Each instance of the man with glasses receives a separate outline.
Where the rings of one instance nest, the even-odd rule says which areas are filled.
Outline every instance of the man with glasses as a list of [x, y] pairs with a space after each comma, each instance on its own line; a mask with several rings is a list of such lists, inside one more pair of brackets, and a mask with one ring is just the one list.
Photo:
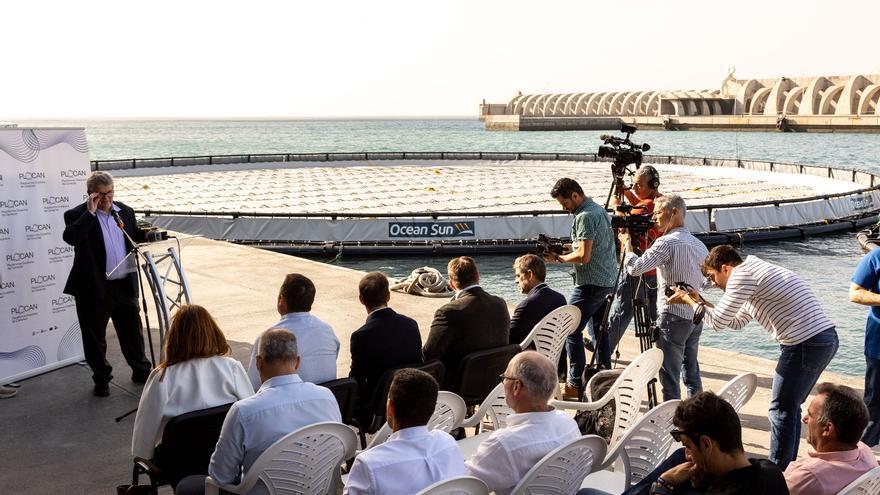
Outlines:
[[544, 261], [533, 253], [517, 257], [513, 264], [516, 283], [521, 292], [527, 296], [516, 307], [510, 319], [510, 328], [509, 343], [521, 343], [529, 334], [535, 325], [552, 311], [566, 304], [565, 296], [552, 289], [545, 283], [546, 269]]
[[689, 304], [696, 313], [703, 313], [705, 323], [717, 330], [728, 328], [740, 329], [752, 320], [757, 320], [780, 345], [781, 353], [775, 370], [769, 411], [770, 429], [770, 445], [769, 458], [783, 470], [797, 457], [801, 428], [801, 408], [820, 375], [836, 353], [838, 346], [838, 339], [835, 327], [806, 283], [790, 270], [750, 255], [744, 261], [730, 245], [713, 247], [703, 264], [703, 271], [725, 294], [715, 306], [705, 300], [695, 291], [689, 293], [678, 288], [668, 302]]
[[132, 370], [131, 380], [136, 383], [146, 383], [152, 364], [146, 359], [142, 328], [137, 300], [138, 290], [135, 272], [137, 263], [129, 254], [133, 248], [129, 237], [136, 242], [146, 241], [146, 232], [137, 227], [133, 209], [121, 203], [113, 201], [114, 187], [113, 178], [108, 172], [96, 171], [87, 180], [87, 197], [85, 203], [64, 212], [65, 228], [62, 239], [75, 248], [74, 261], [63, 293], [74, 296], [81, 332], [85, 358], [93, 373], [94, 395], [104, 397], [109, 395], [112, 368], [106, 358], [106, 328], [108, 321], [112, 319], [123, 355]]
[[505, 401], [515, 413], [507, 416], [507, 426], [494, 432], [480, 444], [474, 456], [465, 463], [466, 474], [479, 478], [486, 483], [490, 491], [502, 495], [508, 494], [531, 468], [549, 452], [581, 436], [577, 424], [572, 417], [547, 405], [557, 388], [556, 365], [535, 351], [525, 351], [515, 356], [499, 378], [504, 384]]

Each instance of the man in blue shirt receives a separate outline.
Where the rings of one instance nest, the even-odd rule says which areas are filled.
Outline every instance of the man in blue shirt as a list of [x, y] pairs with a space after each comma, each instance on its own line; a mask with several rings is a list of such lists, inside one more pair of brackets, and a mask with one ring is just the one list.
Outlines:
[[[580, 185], [574, 179], [562, 178], [553, 187], [551, 194], [566, 212], [575, 214], [571, 229], [571, 247], [566, 254], [558, 255], [551, 253], [545, 254], [545, 259], [550, 262], [574, 264], [574, 282], [576, 286], [568, 303], [578, 307], [581, 311], [581, 320], [576, 330], [567, 338], [566, 349], [570, 359], [569, 375], [564, 394], [564, 398], [579, 398], [586, 359], [583, 338], [583, 329], [591, 318], [595, 329], [599, 329], [607, 296], [612, 292], [618, 273], [618, 263], [616, 258], [614, 237], [608, 215], [602, 207], [585, 195]], [[597, 336], [599, 355], [610, 355], [607, 336]]]
[[[220, 484], [229, 485], [238, 483], [264, 451], [286, 435], [311, 424], [328, 421], [341, 422], [341, 415], [337, 401], [329, 389], [305, 382], [297, 374], [300, 363], [296, 336], [284, 328], [272, 328], [262, 335], [255, 363], [263, 382], [256, 394], [233, 404], [226, 416], [217, 444], [209, 465], [208, 474]], [[183, 479], [176, 488], [176, 495], [204, 494], [205, 476], [194, 475]], [[268, 493], [264, 484], [259, 481], [249, 493], [255, 495]]]
[[850, 301], [859, 304], [870, 306], [866, 325], [864, 350], [866, 361], [866, 366], [864, 400], [869, 412], [869, 422], [861, 440], [866, 444], [873, 447], [880, 441], [880, 249], [874, 249], [863, 258], [857, 267], [852, 279], [849, 294]]

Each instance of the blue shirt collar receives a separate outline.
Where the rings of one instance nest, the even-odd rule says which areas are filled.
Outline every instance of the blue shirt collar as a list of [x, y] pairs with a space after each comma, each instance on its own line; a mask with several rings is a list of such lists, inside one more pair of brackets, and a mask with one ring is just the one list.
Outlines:
[[290, 374], [288, 375], [281, 375], [273, 377], [263, 382], [258, 391], [259, 393], [265, 389], [279, 387], [291, 384], [299, 383], [303, 382], [298, 374]]

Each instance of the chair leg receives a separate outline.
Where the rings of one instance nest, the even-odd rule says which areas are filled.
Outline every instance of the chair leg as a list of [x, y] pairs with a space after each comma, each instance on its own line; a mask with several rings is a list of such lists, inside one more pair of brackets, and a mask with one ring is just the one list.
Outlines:
[[132, 480], [131, 485], [137, 485], [139, 480], [139, 472], [138, 465], [134, 463], [132, 473]]

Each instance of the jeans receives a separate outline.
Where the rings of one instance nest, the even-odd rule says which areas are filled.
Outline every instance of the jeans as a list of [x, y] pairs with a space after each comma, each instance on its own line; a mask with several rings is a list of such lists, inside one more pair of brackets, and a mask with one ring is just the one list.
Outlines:
[[[623, 495], [649, 495], [653, 484], [664, 473], [668, 470], [687, 461], [684, 448], [680, 448], [675, 451], [655, 469], [639, 482], [631, 487], [627, 488]], [[693, 487], [687, 482], [676, 487], [675, 495], [690, 494], [707, 493], [708, 489], [707, 483], [704, 482], [703, 486], [697, 487]], [[577, 492], [577, 495], [611, 495], [606, 492], [592, 488], [583, 488]]]
[[861, 439], [866, 444], [872, 447], [880, 443], [880, 360], [871, 358], [866, 355], [866, 363], [867, 365], [865, 377], [864, 396], [864, 401], [869, 413], [869, 421]]
[[[582, 387], [582, 376], [586, 363], [586, 359], [583, 336], [583, 331], [588, 321], [592, 320], [594, 329], [598, 330], [601, 326], [601, 320], [606, 302], [606, 298], [612, 291], [612, 287], [601, 287], [593, 285], [576, 286], [569, 300], [569, 304], [576, 306], [581, 312], [581, 319], [575, 331], [567, 337], [566, 348], [570, 361], [568, 381], [573, 386]], [[608, 339], [603, 336], [599, 339], [599, 348], [597, 352], [601, 355], [600, 349], [608, 349]]]
[[608, 336], [608, 355], [599, 354], [599, 362], [604, 366], [611, 368], [611, 354], [618, 344], [633, 318], [633, 312], [631, 287], [637, 290], [636, 297], [641, 299], [648, 298], [648, 310], [651, 320], [657, 320], [657, 280], [656, 275], [644, 275], [642, 284], [639, 277], [625, 275], [619, 284], [614, 303], [610, 314]]
[[682, 369], [684, 367], [684, 380], [689, 398], [702, 391], [702, 385], [698, 360], [699, 341], [702, 331], [702, 324], [694, 325], [691, 320], [665, 312], [658, 318], [658, 336], [657, 345], [663, 352], [663, 362], [660, 371], [660, 380], [662, 387], [663, 401], [681, 399], [680, 384]]
[[770, 428], [770, 439], [769, 460], [775, 463], [783, 472], [797, 456], [801, 431], [801, 407], [823, 371], [835, 354], [839, 344], [837, 334], [833, 326], [799, 344], [781, 347], [781, 353], [776, 368], [772, 386], [769, 412]]

